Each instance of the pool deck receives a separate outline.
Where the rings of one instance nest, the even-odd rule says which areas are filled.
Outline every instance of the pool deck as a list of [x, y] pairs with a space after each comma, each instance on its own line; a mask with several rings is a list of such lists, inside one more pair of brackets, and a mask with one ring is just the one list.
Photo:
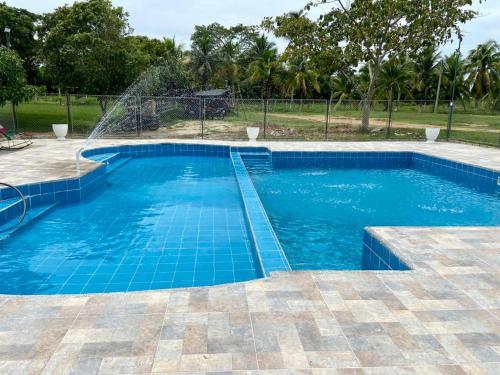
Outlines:
[[[415, 269], [406, 272], [384, 271], [336, 271], [275, 273], [267, 279], [213, 287], [130, 293], [70, 296], [0, 296], [0, 374], [147, 374], [154, 373], [211, 374], [315, 374], [500, 374], [500, 227], [476, 228], [381, 227], [371, 229], [372, 233], [408, 261]], [[83, 141], [37, 140], [31, 148], [13, 153], [0, 152], [0, 180], [16, 184], [75, 177], [74, 154]], [[281, 142], [259, 143], [274, 150], [315, 151], [416, 151], [496, 170], [500, 170], [500, 150], [455, 144], [427, 144], [412, 142], [318, 143]], [[124, 140], [120, 141], [100, 141], [97, 145], [149, 143], [145, 141]], [[96, 167], [95, 163], [84, 161], [82, 165], [85, 172]], [[212, 142], [205, 143], [243, 145], [247, 142]]]

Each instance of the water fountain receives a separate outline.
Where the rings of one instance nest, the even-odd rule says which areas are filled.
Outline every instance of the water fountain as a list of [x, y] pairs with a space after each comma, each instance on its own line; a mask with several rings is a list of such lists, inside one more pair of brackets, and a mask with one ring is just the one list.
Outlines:
[[[171, 101], [172, 97], [183, 98], [193, 96], [193, 92], [189, 86], [189, 80], [176, 63], [165, 63], [164, 65], [150, 68], [142, 74], [118, 97], [104, 114], [81, 148], [76, 153], [76, 168], [79, 175], [81, 173], [80, 164], [81, 153], [90, 146], [96, 140], [120, 132], [136, 131], [139, 136], [144, 125], [149, 130], [156, 130], [160, 125], [160, 117], [168, 116], [169, 111], [172, 111], [174, 105], [177, 105], [177, 101]], [[183, 111], [188, 117], [190, 113], [198, 114], [198, 110], [187, 109]]]

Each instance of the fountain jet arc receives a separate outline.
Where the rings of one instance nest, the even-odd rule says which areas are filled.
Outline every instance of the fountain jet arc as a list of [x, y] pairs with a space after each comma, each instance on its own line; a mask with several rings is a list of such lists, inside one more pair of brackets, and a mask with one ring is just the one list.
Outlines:
[[[173, 97], [189, 98], [192, 94], [187, 76], [183, 72], [179, 62], [168, 62], [163, 65], [150, 68], [140, 75], [112, 104], [99, 121], [82, 146], [75, 154], [75, 164], [78, 175], [81, 171], [80, 160], [82, 152], [86, 149], [97, 139], [118, 133], [135, 132], [140, 135], [141, 129], [139, 125], [141, 117], [148, 107], [140, 105], [143, 99], [150, 103], [149, 109], [153, 107], [157, 118], [167, 119], [174, 116], [178, 110], [176, 101]], [[110, 98], [103, 97], [103, 101]]]

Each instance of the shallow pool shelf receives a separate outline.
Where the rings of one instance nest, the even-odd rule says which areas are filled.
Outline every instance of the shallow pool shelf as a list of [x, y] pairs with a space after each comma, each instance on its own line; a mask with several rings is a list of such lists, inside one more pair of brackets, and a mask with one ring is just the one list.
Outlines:
[[26, 227], [42, 217], [48, 213], [58, 205], [58, 203], [54, 203], [50, 204], [47, 204], [35, 207], [29, 209], [23, 221], [19, 224], [19, 218], [12, 219], [7, 222], [0, 227], [0, 241], [5, 239], [20, 230]]

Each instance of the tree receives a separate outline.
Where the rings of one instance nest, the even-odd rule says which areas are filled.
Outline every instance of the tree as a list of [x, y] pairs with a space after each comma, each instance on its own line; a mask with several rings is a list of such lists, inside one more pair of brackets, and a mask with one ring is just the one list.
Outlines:
[[495, 82], [500, 73], [497, 69], [498, 62], [500, 61], [500, 47], [498, 43], [492, 40], [478, 45], [475, 49], [471, 50], [468, 56], [467, 68], [470, 73], [471, 88], [471, 92], [476, 101], [476, 108], [478, 108], [481, 100], [486, 97], [489, 96], [493, 97]]
[[292, 99], [297, 94], [301, 101], [302, 102], [305, 97], [313, 91], [320, 93], [319, 74], [315, 70], [311, 69], [308, 63], [305, 59], [295, 59], [288, 62], [287, 66], [288, 68], [288, 73], [290, 77], [287, 83], [288, 92]]
[[216, 23], [212, 24], [207, 26], [195, 26], [195, 30], [191, 37], [192, 44], [191, 47], [191, 63], [196, 77], [201, 83], [201, 89], [208, 89], [210, 79], [211, 79], [220, 60], [219, 48], [223, 45], [223, 37], [227, 31], [224, 27]]
[[469, 0], [422, 0], [418, 1], [398, 0], [315, 0], [306, 5], [306, 10], [328, 3], [330, 8], [322, 14], [317, 23], [312, 22], [306, 16], [292, 17], [288, 15], [264, 20], [263, 25], [274, 32], [276, 36], [289, 39], [287, 53], [308, 57], [327, 64], [334, 70], [346, 71], [362, 64], [367, 64], [369, 71], [369, 84], [365, 90], [357, 89], [363, 100], [362, 130], [368, 130], [371, 104], [379, 77], [382, 63], [385, 59], [403, 55], [413, 55], [419, 50], [432, 42], [439, 45], [449, 40], [453, 34], [459, 32], [459, 25], [475, 16], [477, 12], [465, 8], [473, 2]]
[[390, 106], [393, 99], [400, 100], [402, 95], [411, 96], [411, 89], [412, 73], [410, 64], [406, 56], [398, 58], [392, 58], [382, 63], [380, 71], [380, 76], [377, 88], [377, 90], [381, 97], [388, 100]]
[[430, 45], [425, 47], [416, 54], [413, 60], [414, 82], [414, 89], [416, 98], [420, 100], [428, 101], [430, 100], [431, 92], [434, 87], [434, 83], [436, 82], [437, 69], [440, 62], [440, 54], [434, 45]]
[[[113, 7], [110, 0], [89, 0], [84, 2], [76, 2], [70, 6], [66, 5], [58, 8], [52, 13], [44, 15], [40, 29], [40, 36], [43, 44], [42, 55], [47, 76], [55, 86], [68, 92], [81, 92], [102, 95], [117, 94], [123, 91], [131, 82], [126, 63], [129, 55], [125, 41], [125, 37], [130, 31], [127, 21], [127, 13], [120, 7]], [[107, 101], [105, 97], [100, 97], [101, 110], [105, 110]]]
[[338, 98], [337, 102], [335, 105], [334, 110], [338, 109], [344, 99], [348, 98], [353, 94], [354, 88], [352, 83], [355, 78], [349, 77], [342, 73], [338, 73], [337, 75], [331, 77], [330, 82], [331, 93], [330, 96], [330, 101]]
[[170, 62], [177, 63], [181, 63], [185, 55], [182, 46], [177, 44], [174, 39], [164, 38], [163, 40], [155, 39], [151, 39], [145, 36], [127, 36], [125, 40], [127, 48], [127, 59], [124, 63], [128, 77], [125, 81], [130, 82], [134, 80], [150, 67], [163, 65]]
[[20, 103], [31, 98], [34, 93], [34, 88], [27, 84], [26, 76], [21, 59], [15, 51], [0, 46], [0, 106], [4, 106], [9, 101], [12, 105], [14, 120], [14, 127], [17, 127], [16, 107]]
[[242, 70], [241, 68], [243, 60], [248, 50], [251, 46], [253, 41], [257, 35], [253, 27], [249, 27], [241, 25], [237, 25], [237, 26], [229, 28], [223, 37], [222, 45], [219, 52], [220, 58], [220, 75], [231, 88], [232, 93], [236, 95], [236, 91], [240, 92], [240, 83]]
[[26, 71], [28, 84], [39, 84], [39, 75], [38, 71], [39, 63], [38, 59], [39, 43], [35, 37], [36, 33], [37, 23], [40, 19], [40, 16], [24, 9], [17, 8], [8, 6], [4, 3], [0, 3], [0, 45], [6, 46], [5, 34], [3, 32], [4, 27], [8, 27], [11, 29], [10, 38], [11, 47], [19, 56], [22, 60], [24, 69]]
[[469, 94], [469, 88], [465, 79], [466, 67], [465, 60], [461, 58], [458, 54], [451, 54], [453, 55], [446, 56], [443, 60], [443, 87], [447, 90], [446, 97], [451, 98], [451, 94], [453, 82], [455, 78], [455, 95], [456, 99], [461, 101], [465, 111], [465, 101]]
[[410, 66], [406, 56], [398, 58], [392, 58], [382, 64], [380, 71], [380, 76], [377, 89], [387, 101], [387, 109], [389, 112], [388, 124], [386, 132], [387, 137], [389, 138], [392, 119], [393, 101], [396, 98], [398, 106], [402, 94], [411, 95], [411, 82], [412, 74]]
[[280, 63], [278, 60], [278, 53], [274, 42], [269, 41], [265, 35], [261, 35], [255, 39], [254, 43], [250, 49], [248, 54], [252, 61], [248, 67], [248, 81], [252, 83], [260, 83], [262, 98], [269, 99], [272, 94], [274, 80], [280, 68]]

